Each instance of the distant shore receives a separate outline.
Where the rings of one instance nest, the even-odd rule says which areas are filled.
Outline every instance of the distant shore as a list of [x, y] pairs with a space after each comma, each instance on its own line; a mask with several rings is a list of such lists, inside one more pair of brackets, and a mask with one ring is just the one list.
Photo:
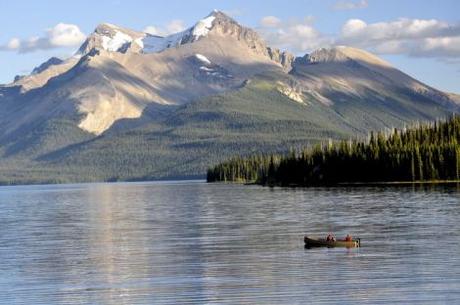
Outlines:
[[256, 185], [272, 187], [302, 188], [321, 187], [358, 187], [381, 186], [409, 186], [414, 185], [418, 186], [423, 185], [460, 185], [460, 180], [436, 180], [432, 181], [397, 181], [375, 182], [344, 182], [333, 184], [323, 184], [311, 185], [291, 184], [287, 185], [273, 184], [272, 185], [266, 184], [260, 184], [256, 182], [228, 181], [230, 182], [216, 182], [219, 183], [240, 184], [249, 185]]
[[361, 182], [343, 183], [339, 183], [336, 185], [343, 186], [367, 186], [372, 185], [370, 186], [377, 185], [375, 186], [382, 185], [396, 185], [394, 186], [403, 185], [423, 185], [444, 184], [442, 185], [451, 184], [460, 184], [460, 180], [434, 180], [432, 181], [399, 181], [377, 182]]
[[62, 185], [67, 185], [90, 184], [100, 184], [131, 183], [169, 183], [192, 182], [206, 182], [205, 177], [201, 176], [193, 176], [191, 177], [163, 179], [141, 179], [119, 180], [115, 181], [111, 180], [91, 181], [41, 181], [43, 182], [35, 181], [15, 181], [6, 183], [4, 182], [0, 182], [0, 187], [17, 186], [39, 186]]

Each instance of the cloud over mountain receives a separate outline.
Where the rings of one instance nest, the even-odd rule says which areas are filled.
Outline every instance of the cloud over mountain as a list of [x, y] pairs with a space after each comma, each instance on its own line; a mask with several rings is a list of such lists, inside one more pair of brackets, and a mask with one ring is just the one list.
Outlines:
[[[268, 44], [285, 50], [289, 50], [298, 54], [308, 52], [318, 48], [341, 45], [347, 45], [366, 49], [379, 54], [399, 54], [417, 57], [433, 57], [442, 59], [451, 58], [460, 58], [460, 24], [451, 23], [436, 19], [419, 19], [401, 18], [384, 22], [368, 23], [361, 19], [348, 19], [336, 34], [325, 34], [315, 27], [314, 18], [310, 16], [303, 19], [297, 19], [283, 20], [275, 16], [265, 16], [260, 21], [259, 31]], [[11, 51], [21, 53], [64, 47], [72, 47], [80, 45], [86, 37], [77, 25], [64, 23], [60, 23], [46, 30], [42, 36], [33, 36], [25, 39], [14, 37], [7, 42], [0, 45], [0, 51]], [[179, 19], [175, 19], [162, 26], [153, 25], [145, 27], [143, 31], [153, 35], [165, 36], [182, 31], [186, 28], [185, 23]], [[349, 9], [367, 6], [367, 1], [352, 2], [340, 1], [335, 4], [336, 9]]]
[[339, 36], [336, 40], [336, 44], [352, 45], [358, 47], [365, 48], [381, 54], [405, 54], [410, 56], [431, 57], [460, 57], [460, 25], [456, 24], [450, 24], [444, 21], [433, 19], [415, 19], [401, 18], [396, 20], [388, 22], [381, 22], [368, 24], [364, 21], [359, 19], [350, 19], [343, 25]]
[[318, 31], [314, 26], [314, 18], [310, 16], [305, 18], [302, 20], [294, 20], [284, 21], [274, 16], [265, 16], [260, 21], [259, 31], [269, 45], [272, 45], [281, 49], [292, 51], [296, 53], [301, 53], [321, 47], [325, 47], [329, 46], [333, 43], [333, 39]]
[[183, 31], [186, 27], [184, 21], [179, 19], [174, 19], [169, 22], [164, 26], [156, 26], [152, 25], [148, 26], [143, 29], [143, 32], [153, 35], [161, 36], [165, 36]]
[[277, 27], [281, 24], [281, 20], [278, 18], [274, 16], [266, 16], [262, 18], [260, 22], [263, 27], [267, 27], [269, 28], [273, 27]]
[[295, 20], [285, 21], [275, 16], [266, 16], [260, 20], [260, 26], [259, 30], [268, 43], [279, 48], [290, 50], [296, 53], [309, 52], [317, 48], [338, 45], [345, 45], [363, 48], [379, 54], [399, 54], [420, 57], [434, 57], [442, 59], [449, 58], [460, 58], [460, 24], [454, 24], [436, 19], [416, 19], [402, 18], [387, 22], [367, 23], [360, 19], [350, 19], [343, 24], [339, 32], [334, 35], [327, 35], [319, 31], [314, 25], [314, 18], [308, 17], [303, 20]]
[[21, 53], [33, 52], [38, 50], [42, 50], [63, 47], [71, 47], [80, 45], [85, 40], [86, 36], [79, 28], [77, 25], [63, 23], [59, 23], [51, 28], [47, 29], [45, 35], [41, 37], [39, 36], [34, 36], [27, 39], [21, 39], [16, 37], [9, 40], [9, 42], [3, 45], [0, 45], [0, 51], [15, 51]]

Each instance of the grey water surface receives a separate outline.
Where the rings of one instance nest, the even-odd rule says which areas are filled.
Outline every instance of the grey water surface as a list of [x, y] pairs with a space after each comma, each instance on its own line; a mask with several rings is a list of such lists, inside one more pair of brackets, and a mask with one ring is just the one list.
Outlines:
[[[214, 304], [396, 304], [460, 304], [460, 188], [456, 186], [321, 188], [287, 189], [225, 184], [207, 184], [203, 182], [158, 182], [154, 183], [130, 183], [0, 187], [0, 304]], [[341, 237], [349, 233], [362, 239], [362, 249], [330, 248], [304, 249], [303, 235], [323, 236], [330, 231]]]

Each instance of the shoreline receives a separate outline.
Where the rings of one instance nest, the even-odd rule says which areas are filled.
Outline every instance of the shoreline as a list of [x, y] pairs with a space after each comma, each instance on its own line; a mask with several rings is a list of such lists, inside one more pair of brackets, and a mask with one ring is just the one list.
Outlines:
[[150, 179], [142, 180], [130, 180], [108, 181], [103, 180], [99, 181], [74, 181], [76, 182], [69, 181], [58, 183], [48, 182], [44, 181], [43, 183], [36, 182], [28, 183], [20, 183], [22, 182], [14, 183], [0, 183], [0, 187], [32, 186], [56, 186], [77, 185], [100, 184], [118, 184], [129, 183], [133, 184], [138, 183], [181, 183], [188, 182], [203, 183], [207, 183], [205, 178], [196, 178], [190, 177], [192, 178], [176, 179], [173, 178], [169, 179], [156, 179], [148, 180]]
[[440, 184], [444, 185], [455, 184], [460, 184], [460, 180], [435, 180], [431, 181], [399, 181], [377, 182], [362, 182], [340, 183], [336, 185], [345, 186], [349, 186], [358, 185], [356, 186], [364, 185], [368, 186], [369, 185], [396, 185], [394, 186], [403, 185], [435, 185]]
[[251, 185], [257, 185], [267, 187], [295, 188], [300, 188], [323, 187], [358, 187], [381, 186], [408, 186], [437, 185], [460, 185], [460, 180], [434, 180], [430, 181], [394, 181], [360, 182], [343, 182], [332, 184], [322, 184], [310, 185], [290, 184], [286, 185], [276, 184], [261, 184], [254, 182], [237, 182], [239, 181], [231, 182], [228, 181], [224, 182], [217, 181], [215, 182], [206, 182], [209, 183], [225, 183]]

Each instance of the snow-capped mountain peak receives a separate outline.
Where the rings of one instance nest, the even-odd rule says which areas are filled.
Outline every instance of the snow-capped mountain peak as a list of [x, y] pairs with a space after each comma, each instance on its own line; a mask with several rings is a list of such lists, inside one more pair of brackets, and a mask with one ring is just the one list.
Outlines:
[[200, 20], [193, 26], [181, 32], [175, 33], [164, 37], [147, 34], [142, 40], [144, 46], [143, 51], [146, 53], [153, 53], [160, 52], [168, 48], [175, 47], [188, 43], [191, 43], [196, 41], [203, 37], [206, 37], [213, 27], [213, 23], [216, 18], [215, 14], [217, 14], [215, 11], [206, 17]]
[[131, 51], [141, 53], [157, 53], [169, 48], [177, 47], [188, 43], [192, 43], [208, 36], [211, 32], [215, 31], [222, 35], [234, 36], [246, 41], [252, 49], [266, 52], [264, 44], [255, 32], [242, 26], [225, 14], [215, 9], [208, 15], [194, 24], [193, 26], [181, 32], [175, 33], [164, 37], [136, 31], [124, 28], [108, 23], [103, 23], [97, 26], [95, 30], [80, 48], [76, 55], [86, 55], [92, 48], [100, 49], [111, 52], [119, 52], [124, 53]]
[[141, 44], [139, 39], [145, 37], [144, 33], [124, 28], [108, 23], [103, 23], [98, 25], [94, 31], [86, 40], [80, 48], [77, 54], [84, 55], [95, 48], [113, 52], [120, 52], [124, 53], [134, 47], [135, 52], [143, 47]]
[[212, 14], [207, 17], [198, 21], [195, 25], [191, 30], [191, 34], [192, 34], [194, 39], [192, 40], [196, 40], [203, 36], [206, 36], [209, 32], [213, 25], [213, 21], [217, 18]]

